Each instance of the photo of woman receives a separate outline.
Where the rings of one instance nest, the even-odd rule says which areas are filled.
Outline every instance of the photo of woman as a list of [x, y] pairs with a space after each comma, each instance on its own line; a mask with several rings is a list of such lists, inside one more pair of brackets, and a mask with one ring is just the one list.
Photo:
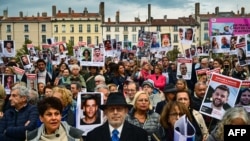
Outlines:
[[82, 61], [91, 61], [91, 54], [90, 50], [86, 48], [86, 49], [83, 50], [82, 54], [83, 58]]

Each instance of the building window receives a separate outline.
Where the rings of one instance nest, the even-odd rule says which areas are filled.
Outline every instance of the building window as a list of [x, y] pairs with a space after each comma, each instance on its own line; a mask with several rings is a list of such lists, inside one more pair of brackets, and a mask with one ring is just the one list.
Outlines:
[[110, 40], [111, 38], [111, 36], [110, 35], [106, 35], [106, 40]]
[[24, 25], [24, 32], [29, 32], [29, 26], [28, 25]]
[[209, 40], [209, 36], [208, 33], [204, 33], [204, 40]]
[[11, 32], [11, 25], [7, 25], [6, 29], [7, 27], [6, 32]]
[[79, 32], [81, 33], [83, 31], [83, 27], [81, 23], [79, 26]]
[[128, 35], [124, 35], [124, 41], [128, 41]]
[[95, 36], [95, 45], [98, 46], [99, 42], [99, 37], [97, 36]]
[[46, 35], [42, 35], [42, 43], [46, 43]]
[[161, 27], [159, 26], [158, 25], [156, 30], [158, 31], [161, 31]]
[[178, 30], [178, 26], [174, 26], [174, 31], [177, 32]]
[[107, 26], [106, 29], [107, 32], [110, 32], [110, 26]]
[[24, 35], [24, 41], [29, 40], [29, 35]]
[[7, 40], [12, 40], [11, 35], [7, 35]]
[[55, 42], [58, 42], [58, 36], [55, 36], [54, 39]]
[[54, 25], [54, 32], [57, 33], [58, 33], [58, 25]]
[[91, 44], [91, 37], [89, 36], [87, 36], [87, 45], [90, 44]]
[[141, 26], [141, 31], [145, 31], [145, 27], [143, 26]]
[[62, 32], [65, 33], [66, 31], [66, 25], [62, 25]]
[[174, 34], [174, 42], [177, 43], [178, 41], [178, 34]]
[[66, 42], [66, 37], [64, 36], [62, 36], [62, 41], [65, 42]]
[[98, 24], [95, 24], [95, 32], [98, 32]]
[[73, 33], [74, 31], [74, 25], [70, 25], [70, 32]]
[[88, 33], [91, 32], [91, 25], [89, 23], [87, 26], [87, 31]]
[[83, 37], [81, 36], [79, 36], [79, 42], [83, 41]]
[[136, 27], [132, 27], [132, 32], [136, 32]]
[[42, 32], [46, 32], [46, 25], [44, 24], [42, 24]]
[[128, 31], [128, 27], [126, 26], [124, 26], [124, 31]]
[[74, 46], [74, 36], [71, 36], [70, 39], [71, 42]]
[[137, 38], [135, 37], [138, 35], [134, 34], [132, 36], [132, 41], [133, 43], [137, 42]]
[[119, 32], [119, 27], [115, 27], [115, 32]]
[[119, 34], [116, 34], [115, 37], [116, 41], [119, 41]]
[[204, 30], [208, 30], [208, 23], [204, 23]]

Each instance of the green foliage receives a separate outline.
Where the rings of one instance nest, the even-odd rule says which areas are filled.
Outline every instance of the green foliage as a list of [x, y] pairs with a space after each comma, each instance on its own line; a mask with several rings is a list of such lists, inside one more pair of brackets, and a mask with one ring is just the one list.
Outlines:
[[66, 43], [68, 50], [68, 55], [73, 56], [73, 43], [74, 45], [73, 41], [69, 40], [69, 41], [70, 42]]
[[177, 58], [179, 53], [181, 52], [176, 48], [172, 49], [174, 50], [168, 51], [166, 56], [168, 57], [170, 61], [176, 61]]

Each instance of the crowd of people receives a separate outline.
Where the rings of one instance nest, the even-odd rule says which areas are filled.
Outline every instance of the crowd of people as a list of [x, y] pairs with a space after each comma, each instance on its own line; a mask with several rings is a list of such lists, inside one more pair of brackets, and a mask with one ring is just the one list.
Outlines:
[[[195, 72], [197, 70], [207, 68], [209, 69], [220, 68], [220, 73], [227, 76], [242, 80], [249, 80], [249, 72], [247, 66], [241, 66], [238, 60], [226, 58], [223, 59], [219, 58], [210, 59], [205, 57], [201, 59], [193, 58], [192, 73], [191, 80], [187, 80], [177, 77], [177, 62], [173, 61], [171, 62], [167, 56], [153, 62], [147, 61], [139, 62], [134, 54], [130, 53], [127, 59], [117, 62], [113, 62], [109, 57], [105, 58], [105, 67], [87, 66], [80, 66], [79, 61], [73, 57], [67, 62], [62, 62], [58, 65], [53, 65], [53, 73], [49, 74], [47, 70], [47, 62], [42, 59], [38, 59], [34, 64], [35, 69], [32, 73], [37, 74], [37, 87], [31, 87], [27, 85], [27, 76], [25, 75], [14, 83], [9, 86], [10, 93], [6, 94], [4, 85], [0, 85], [0, 140], [7, 141], [19, 141], [54, 140], [71, 141], [75, 140], [94, 141], [99, 140], [142, 141], [161, 140], [173, 141], [174, 137], [174, 127], [175, 123], [182, 115], [186, 115], [193, 125], [196, 131], [195, 136], [196, 141], [214, 140], [219, 141], [223, 140], [223, 125], [249, 125], [250, 121], [248, 113], [242, 106], [250, 106], [249, 89], [242, 90], [239, 95], [236, 106], [228, 109], [221, 120], [216, 119], [200, 113], [200, 109], [208, 88], [207, 83], [207, 79], [197, 79]], [[87, 95], [81, 106], [84, 117], [79, 120], [81, 125], [87, 125], [101, 123], [101, 125], [88, 132], [86, 136], [82, 136], [84, 132], [76, 127], [78, 121], [76, 116], [78, 95], [84, 92], [101, 92], [103, 99], [103, 104], [98, 105], [98, 101], [95, 95]], [[13, 66], [22, 67], [21, 64], [17, 64], [15, 59], [10, 59], [6, 64], [2, 73], [8, 75], [14, 75]], [[104, 114], [104, 121], [102, 124], [100, 118], [101, 109]], [[91, 57], [87, 49], [84, 53]]]

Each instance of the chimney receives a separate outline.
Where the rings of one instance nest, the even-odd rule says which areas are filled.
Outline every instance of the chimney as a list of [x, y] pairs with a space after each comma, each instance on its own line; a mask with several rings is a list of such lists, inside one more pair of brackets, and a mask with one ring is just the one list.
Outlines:
[[42, 17], [47, 17], [47, 12], [42, 12]]
[[23, 12], [21, 10], [19, 13], [20, 18], [23, 18]]
[[58, 13], [61, 13], [61, 10], [58, 10]]
[[167, 15], [164, 15], [164, 22], [167, 22]]
[[241, 14], [242, 16], [245, 15], [245, 8], [243, 6], [241, 9]]
[[195, 3], [195, 18], [197, 21], [197, 17], [200, 13], [200, 3]]
[[237, 11], [237, 15], [239, 15], [240, 14], [238, 9]]
[[52, 7], [52, 17], [56, 17], [56, 6], [54, 4]]
[[111, 21], [110, 17], [109, 19], [108, 17], [108, 23], [112, 22]]
[[72, 14], [74, 14], [74, 10], [72, 10]]
[[151, 23], [151, 4], [148, 4], [148, 23]]
[[116, 14], [116, 23], [119, 23], [119, 11], [117, 11]]
[[104, 23], [105, 19], [104, 6], [104, 2], [101, 2], [99, 6], [99, 13], [101, 16], [102, 23]]
[[68, 9], [68, 15], [71, 15], [71, 11], [72, 13], [70, 6]]
[[3, 10], [3, 14], [4, 18], [3, 16], [4, 19], [8, 17], [8, 10], [6, 9], [7, 10]]
[[37, 16], [38, 17], [40, 17], [40, 13], [38, 11]]
[[216, 7], [215, 10], [215, 14], [218, 15], [219, 13], [219, 7]]
[[85, 17], [86, 15], [87, 17], [88, 12], [86, 7], [85, 7], [83, 12]]

